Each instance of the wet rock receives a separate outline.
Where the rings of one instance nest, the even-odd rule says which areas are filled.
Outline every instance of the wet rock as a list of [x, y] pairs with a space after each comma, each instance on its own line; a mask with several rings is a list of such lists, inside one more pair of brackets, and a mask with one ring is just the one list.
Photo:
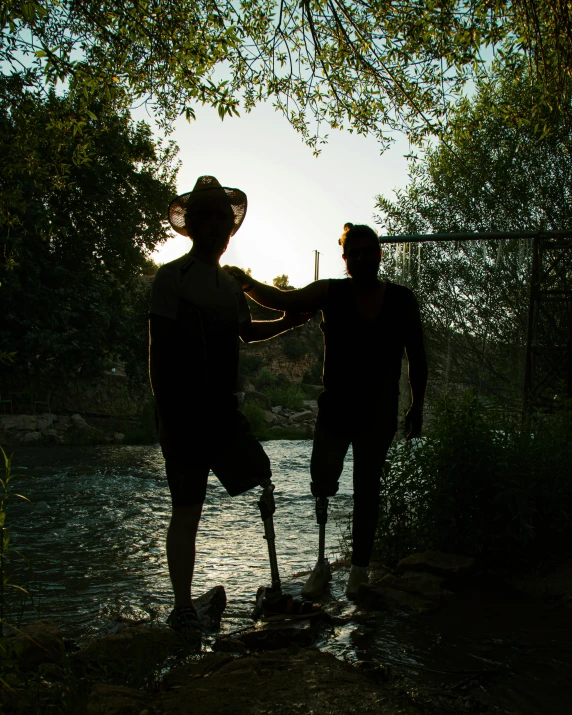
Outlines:
[[21, 628], [19, 632], [9, 638], [9, 642], [20, 655], [19, 662], [23, 670], [38, 668], [43, 663], [61, 664], [63, 660], [65, 651], [63, 636], [55, 623], [49, 620], [41, 619]]
[[192, 710], [193, 715], [235, 715], [244, 713], [250, 715], [289, 715], [308, 713], [315, 715], [331, 715], [335, 713], [369, 715], [384, 713], [418, 714], [419, 710], [399, 696], [384, 688], [367, 674], [337, 659], [333, 655], [311, 648], [290, 648], [231, 660], [207, 677], [192, 677], [179, 681], [179, 686], [161, 694], [152, 703], [163, 715], [182, 715]]
[[290, 415], [290, 421], [294, 423], [298, 423], [314, 419], [314, 413], [310, 410], [306, 410]]
[[359, 588], [356, 598], [356, 602], [359, 606], [373, 610], [379, 610], [384, 611], [388, 610], [403, 611], [418, 613], [424, 613], [434, 611], [439, 605], [433, 600], [426, 599], [416, 594], [398, 590], [394, 588], [384, 588], [380, 586], [372, 586], [368, 584], [362, 584]]
[[92, 689], [87, 705], [87, 711], [88, 715], [141, 715], [141, 713], [146, 711], [146, 715], [151, 715], [157, 711], [148, 706], [149, 696], [145, 693], [136, 689], [120, 685], [114, 685], [98, 683]]
[[[86, 646], [72, 656], [72, 663], [75, 671], [83, 673], [104, 670], [111, 679], [123, 680], [125, 672], [137, 671], [142, 672], [162, 662], [169, 654], [178, 651], [183, 643], [183, 638], [169, 628], [164, 627], [144, 625], [125, 629], [119, 633], [107, 635], [93, 640]], [[189, 643], [189, 639], [184, 639], [184, 644], [191, 646], [198, 644]], [[197, 631], [198, 643], [200, 645], [200, 632]]]
[[397, 573], [402, 574], [408, 571], [418, 571], [430, 573], [440, 576], [449, 580], [465, 576], [471, 572], [475, 566], [475, 558], [435, 551], [427, 551], [422, 553], [413, 554], [401, 560], [397, 566]]
[[219, 628], [222, 615], [226, 607], [227, 601], [225, 589], [221, 584], [214, 587], [194, 601], [193, 603], [202, 626], [207, 630]]
[[246, 646], [239, 640], [235, 638], [218, 637], [212, 645], [213, 652], [225, 652], [232, 653], [232, 652], [241, 654], [246, 651]]
[[293, 625], [280, 627], [276, 626], [268, 628], [248, 631], [240, 635], [239, 639], [249, 651], [270, 651], [282, 649], [292, 645], [307, 647], [315, 641], [316, 637], [316, 632], [311, 626], [305, 625]]
[[164, 677], [162, 684], [163, 690], [174, 690], [191, 681], [209, 676], [225, 665], [234, 661], [233, 657], [228, 653], [224, 652], [217, 652], [208, 654], [198, 660], [190, 661], [181, 666], [174, 668], [168, 673]]

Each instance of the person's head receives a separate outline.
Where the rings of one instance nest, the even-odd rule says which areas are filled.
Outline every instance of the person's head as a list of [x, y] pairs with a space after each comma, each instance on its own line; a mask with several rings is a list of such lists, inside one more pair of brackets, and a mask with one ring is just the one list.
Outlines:
[[194, 248], [199, 249], [203, 254], [219, 259], [226, 249], [231, 236], [238, 231], [246, 213], [247, 203], [246, 195], [242, 191], [221, 186], [217, 179], [211, 176], [201, 176], [197, 181], [193, 190], [175, 198], [169, 208], [169, 220], [173, 228], [179, 233], [192, 239]]
[[381, 257], [379, 238], [373, 229], [366, 225], [354, 225], [347, 222], [344, 226], [344, 232], [338, 242], [343, 248], [342, 256], [346, 264], [346, 272], [353, 279], [360, 282], [372, 282], [377, 279]]

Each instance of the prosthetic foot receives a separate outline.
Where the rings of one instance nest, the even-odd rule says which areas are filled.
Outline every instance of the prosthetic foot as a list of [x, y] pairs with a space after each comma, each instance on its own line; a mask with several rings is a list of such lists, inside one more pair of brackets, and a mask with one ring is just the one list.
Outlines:
[[256, 604], [251, 617], [255, 620], [278, 620], [302, 618], [307, 618], [321, 613], [321, 609], [307, 601], [301, 601], [290, 596], [282, 593], [276, 554], [273, 515], [275, 511], [274, 485], [270, 480], [266, 480], [260, 485], [264, 488], [258, 503], [264, 526], [264, 537], [267, 542], [270, 565], [272, 586], [268, 587], [261, 586], [258, 590], [256, 596]]
[[328, 501], [327, 497], [316, 497], [316, 517], [319, 528], [319, 549], [318, 560], [311, 574], [302, 589], [302, 593], [303, 597], [312, 599], [320, 597], [331, 579], [331, 571], [329, 562], [325, 555], [325, 528], [327, 521], [327, 515]]

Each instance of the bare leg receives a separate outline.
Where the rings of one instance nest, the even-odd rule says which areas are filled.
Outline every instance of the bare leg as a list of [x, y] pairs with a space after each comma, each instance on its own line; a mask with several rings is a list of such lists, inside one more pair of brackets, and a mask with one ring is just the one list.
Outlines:
[[175, 598], [175, 607], [191, 606], [191, 585], [195, 561], [195, 542], [203, 503], [190, 506], [173, 506], [172, 515], [167, 534], [167, 557], [170, 576]]

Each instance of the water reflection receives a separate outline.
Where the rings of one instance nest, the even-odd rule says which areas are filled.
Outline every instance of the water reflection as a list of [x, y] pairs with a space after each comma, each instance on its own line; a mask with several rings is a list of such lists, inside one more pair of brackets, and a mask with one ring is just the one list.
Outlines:
[[[21, 465], [35, 480], [18, 479], [18, 489], [32, 500], [32, 506], [12, 501], [8, 514], [14, 546], [33, 561], [35, 576], [34, 591], [41, 594], [41, 610], [52, 617], [56, 615], [76, 637], [98, 631], [114, 612], [141, 609], [161, 614], [171, 607], [171, 592], [163, 543], [170, 514], [170, 502], [160, 449], [150, 445], [19, 450], [15, 456], [16, 472]], [[197, 566], [193, 589], [197, 595], [222, 582], [229, 598], [226, 617], [228, 627], [236, 626], [236, 619], [248, 618], [257, 586], [270, 582], [267, 551], [254, 491], [231, 499], [211, 474], [197, 542]], [[264, 444], [273, 467], [277, 504], [275, 519], [278, 558], [283, 581], [312, 567], [317, 554], [317, 528], [315, 524], [314, 501], [309, 492], [309, 466], [311, 441], [275, 441]], [[351, 509], [351, 453], [347, 459], [336, 507], [347, 510]], [[333, 523], [327, 531], [327, 554], [333, 560], [339, 555], [339, 531]], [[295, 591], [303, 581], [300, 575], [289, 583]]]

